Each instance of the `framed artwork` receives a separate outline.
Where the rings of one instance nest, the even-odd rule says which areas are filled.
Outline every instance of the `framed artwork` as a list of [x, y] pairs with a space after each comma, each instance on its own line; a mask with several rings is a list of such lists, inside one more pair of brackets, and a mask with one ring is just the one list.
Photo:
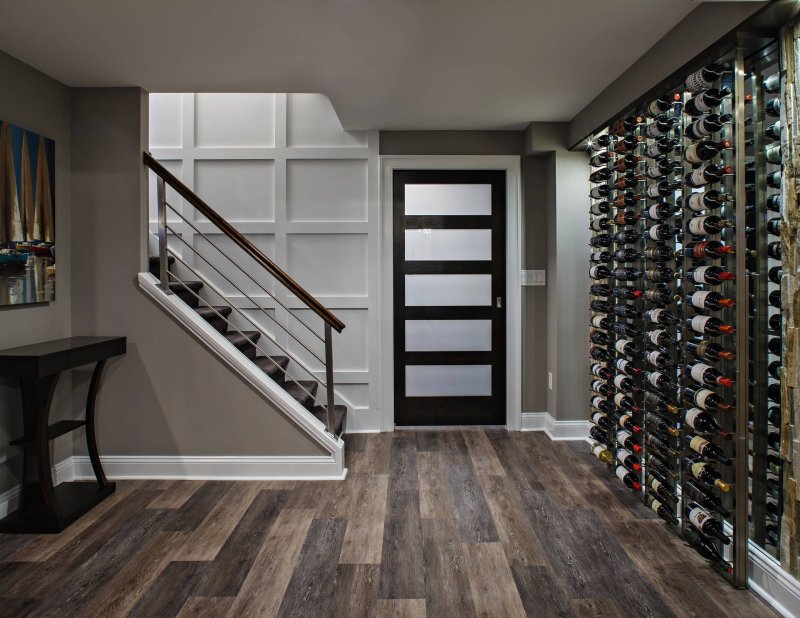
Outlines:
[[0, 120], [0, 306], [19, 305], [54, 301], [55, 297], [55, 145], [53, 140], [7, 122]]

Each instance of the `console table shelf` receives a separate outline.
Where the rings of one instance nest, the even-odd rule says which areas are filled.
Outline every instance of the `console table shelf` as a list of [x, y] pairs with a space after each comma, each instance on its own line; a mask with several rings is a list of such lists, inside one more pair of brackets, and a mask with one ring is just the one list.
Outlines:
[[[48, 533], [61, 531], [83, 514], [115, 491], [115, 484], [108, 482], [103, 471], [98, 452], [95, 431], [95, 404], [103, 369], [108, 358], [126, 354], [126, 337], [74, 337], [0, 351], [0, 377], [18, 379], [22, 400], [24, 435], [12, 441], [11, 445], [23, 447], [23, 468], [19, 509], [0, 520], [0, 532]], [[85, 426], [87, 449], [97, 482], [68, 482], [53, 486], [49, 442], [57, 437]], [[63, 420], [49, 424], [49, 414], [54, 391], [61, 372], [91, 363], [95, 364], [87, 397], [85, 420]]]

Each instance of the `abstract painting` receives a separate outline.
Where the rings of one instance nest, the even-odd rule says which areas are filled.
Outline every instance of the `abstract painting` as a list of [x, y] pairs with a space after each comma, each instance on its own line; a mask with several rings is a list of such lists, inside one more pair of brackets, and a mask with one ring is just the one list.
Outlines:
[[55, 300], [55, 144], [53, 140], [7, 122], [0, 121], [0, 306], [48, 302]]

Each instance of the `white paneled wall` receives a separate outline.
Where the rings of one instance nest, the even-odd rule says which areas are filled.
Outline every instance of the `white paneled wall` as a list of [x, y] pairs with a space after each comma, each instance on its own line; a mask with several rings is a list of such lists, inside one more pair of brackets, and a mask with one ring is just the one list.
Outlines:
[[[349, 407], [347, 432], [380, 429], [378, 378], [379, 175], [378, 132], [344, 132], [328, 97], [316, 94], [215, 94], [150, 94], [150, 149], [153, 155], [346, 323], [345, 331], [334, 335], [334, 362], [338, 398]], [[216, 284], [235, 305], [243, 308], [251, 306], [243, 294], [253, 297], [276, 319], [301, 336], [303, 327], [223, 258], [217, 249], [246, 264], [240, 252], [206, 220], [193, 214], [172, 191], [168, 191], [167, 198], [207, 239], [173, 216], [169, 218], [186, 243], [208, 257], [234, 284], [228, 283], [184, 245], [181, 257]], [[298, 356], [325, 381], [321, 365], [305, 348], [288, 338], [262, 311], [246, 312], [275, 335], [277, 342]], [[321, 320], [267, 276], [255, 279], [299, 318], [322, 333]], [[151, 178], [151, 231], [155, 231], [155, 181]], [[322, 351], [309, 334], [300, 340], [314, 351]]]

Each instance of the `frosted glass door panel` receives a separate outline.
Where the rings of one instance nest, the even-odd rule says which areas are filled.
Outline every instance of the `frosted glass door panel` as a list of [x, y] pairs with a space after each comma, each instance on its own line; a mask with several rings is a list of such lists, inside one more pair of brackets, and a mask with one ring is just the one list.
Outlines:
[[405, 184], [405, 215], [491, 215], [491, 185], [487, 184]]
[[406, 351], [491, 351], [491, 320], [406, 320], [405, 325], [405, 331]]
[[475, 396], [491, 396], [491, 365], [407, 365], [406, 370], [406, 397]]
[[491, 229], [413, 229], [405, 231], [405, 261], [462, 261], [466, 260], [485, 261], [491, 260]]
[[459, 275], [405, 275], [405, 306], [488, 306], [492, 305], [491, 292], [491, 275], [457, 274]]

